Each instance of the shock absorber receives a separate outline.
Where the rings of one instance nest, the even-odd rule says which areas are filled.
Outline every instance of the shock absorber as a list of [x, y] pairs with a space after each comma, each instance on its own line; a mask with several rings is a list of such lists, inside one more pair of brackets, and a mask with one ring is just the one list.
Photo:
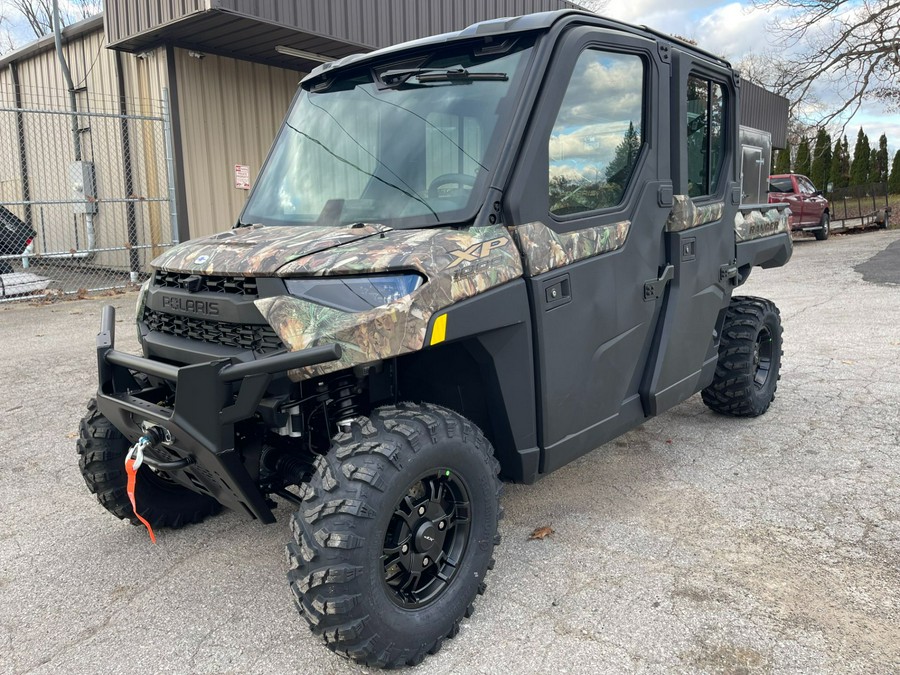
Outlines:
[[363, 392], [362, 379], [354, 376], [343, 376], [332, 382], [329, 388], [329, 400], [327, 404], [328, 419], [337, 424], [343, 420], [359, 416], [362, 410], [361, 403], [361, 396]]

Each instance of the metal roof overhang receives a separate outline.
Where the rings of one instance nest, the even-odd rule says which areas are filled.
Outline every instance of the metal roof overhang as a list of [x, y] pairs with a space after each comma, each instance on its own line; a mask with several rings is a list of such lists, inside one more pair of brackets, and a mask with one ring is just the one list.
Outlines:
[[336, 60], [349, 55], [371, 51], [372, 47], [361, 45], [327, 36], [318, 35], [257, 18], [232, 13], [225, 10], [215, 9], [192, 14], [108, 45], [117, 50], [138, 53], [152, 49], [162, 44], [169, 44], [191, 50], [262, 63], [295, 70], [309, 70], [320, 62], [282, 54], [275, 51], [275, 45], [281, 45]]

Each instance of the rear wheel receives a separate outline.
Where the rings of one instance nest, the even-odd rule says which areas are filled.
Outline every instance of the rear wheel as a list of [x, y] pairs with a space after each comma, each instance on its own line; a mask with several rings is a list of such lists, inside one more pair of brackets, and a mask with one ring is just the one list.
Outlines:
[[460, 619], [471, 614], [475, 597], [484, 591], [484, 575], [493, 565], [492, 550], [499, 541], [499, 468], [489, 443], [475, 425], [455, 413], [440, 407], [407, 405], [376, 410], [370, 417], [353, 419], [349, 430], [336, 436], [330, 452], [317, 460], [315, 474], [307, 485], [303, 504], [292, 520], [293, 542], [287, 546], [290, 584], [297, 606], [315, 634], [322, 636], [331, 650], [368, 666], [391, 667], [417, 664], [458, 632]]
[[[92, 399], [89, 403], [87, 415], [81, 420], [77, 451], [79, 455], [79, 468], [88, 487], [103, 507], [115, 516], [136, 525], [141, 524], [135, 515], [126, 491], [127, 479], [124, 463], [129, 447], [128, 440], [97, 410], [96, 401]], [[220, 511], [221, 506], [215, 499], [192, 491], [151, 470], [146, 464], [138, 468], [135, 490], [135, 499], [139, 513], [154, 527], [178, 528], [191, 523], [196, 523]]]
[[754, 417], [765, 413], [774, 397], [780, 375], [782, 351], [782, 328], [778, 309], [772, 302], [761, 298], [747, 297], [734, 297], [728, 309], [722, 331], [717, 365], [713, 382], [701, 392], [705, 404], [716, 412], [734, 416]]
[[820, 241], [828, 239], [830, 232], [830, 216], [828, 212], [824, 212], [820, 222], [820, 228], [814, 231], [815, 238]]

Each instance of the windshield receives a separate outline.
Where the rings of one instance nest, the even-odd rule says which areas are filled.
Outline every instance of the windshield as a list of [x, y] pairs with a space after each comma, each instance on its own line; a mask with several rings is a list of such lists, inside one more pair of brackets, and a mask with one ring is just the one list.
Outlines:
[[514, 105], [533, 38], [522, 36], [499, 45], [480, 41], [446, 48], [423, 55], [337, 76], [341, 79], [304, 85], [298, 94], [241, 217], [241, 224], [339, 225], [363, 222], [406, 228], [464, 221], [474, 216], [489, 183]]

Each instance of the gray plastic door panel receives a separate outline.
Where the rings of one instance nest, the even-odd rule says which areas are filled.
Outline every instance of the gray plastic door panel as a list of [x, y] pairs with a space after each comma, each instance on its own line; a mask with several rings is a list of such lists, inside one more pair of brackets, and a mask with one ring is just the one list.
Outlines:
[[599, 28], [577, 28], [557, 48], [533, 115], [527, 144], [521, 156], [509, 190], [514, 235], [523, 253], [533, 315], [543, 473], [549, 472], [639, 423], [644, 417], [638, 392], [662, 303], [659, 299], [644, 300], [644, 283], [657, 279], [664, 266], [664, 228], [672, 193], [668, 177], [667, 98], [660, 95], [668, 80], [667, 64], [660, 62], [656, 42]]

